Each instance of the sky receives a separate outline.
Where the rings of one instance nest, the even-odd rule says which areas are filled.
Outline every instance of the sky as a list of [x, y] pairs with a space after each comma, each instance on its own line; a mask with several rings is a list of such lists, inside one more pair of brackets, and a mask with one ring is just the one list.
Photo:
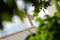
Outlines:
[[[9, 22], [3, 21], [4, 30], [1, 32], [0, 33], [0, 37], [1, 37], [12, 34], [17, 32], [28, 28], [32, 26], [30, 24], [27, 17], [26, 19], [25, 17], [24, 22], [21, 22], [21, 21], [18, 16], [14, 15], [14, 18], [13, 16], [12, 22]], [[20, 10], [20, 7], [23, 11], [24, 7], [24, 3], [21, 1], [17, 1], [17, 5]], [[31, 9], [27, 10], [30, 12], [29, 10]]]
[[[21, 22], [21, 21], [18, 16], [15, 15], [12, 20], [12, 22], [4, 22], [6, 21], [3, 22], [4, 30], [5, 31], [0, 32], [0, 37], [12, 34], [12, 33], [16, 33], [17, 32], [28, 28], [32, 26], [30, 24], [27, 17], [26, 19], [25, 17], [24, 22]], [[34, 6], [33, 8], [31, 3], [30, 5], [27, 5], [27, 8], [28, 14], [33, 15]], [[25, 6], [23, 1], [21, 0], [22, 1], [17, 1], [17, 5], [19, 9], [23, 10]], [[44, 13], [42, 9], [38, 16], [39, 17], [44, 18], [45, 13]], [[35, 22], [36, 16], [33, 21], [32, 19], [33, 26], [34, 25], [36, 27], [39, 25], [37, 24], [39, 23]], [[50, 12], [47, 10], [44, 11], [48, 14]]]

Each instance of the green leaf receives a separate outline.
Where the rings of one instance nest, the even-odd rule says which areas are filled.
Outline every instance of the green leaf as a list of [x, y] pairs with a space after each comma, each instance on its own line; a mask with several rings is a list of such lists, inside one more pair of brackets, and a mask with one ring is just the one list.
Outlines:
[[41, 25], [43, 22], [43, 20], [39, 17], [38, 16], [35, 20], [35, 21], [40, 23]]
[[10, 8], [11, 7], [15, 0], [7, 0], [7, 4]]
[[56, 10], [60, 13], [60, 5], [59, 5], [57, 0], [54, 0], [55, 6], [56, 6]]
[[12, 19], [12, 16], [7, 12], [3, 12], [1, 16], [3, 21], [10, 21], [11, 23]]
[[54, 15], [55, 16], [59, 18], [60, 18], [60, 13], [59, 12], [55, 12]]
[[18, 8], [15, 9], [17, 16], [21, 19], [19, 20], [24, 21], [24, 16], [25, 18], [24, 11], [23, 10], [19, 10]]
[[38, 13], [35, 13], [34, 11], [33, 16], [38, 16]]

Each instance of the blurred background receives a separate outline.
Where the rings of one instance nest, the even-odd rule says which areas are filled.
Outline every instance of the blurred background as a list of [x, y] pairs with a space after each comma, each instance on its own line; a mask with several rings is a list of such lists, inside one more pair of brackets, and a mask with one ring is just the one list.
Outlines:
[[[17, 6], [18, 6], [19, 10], [24, 10], [26, 7], [28, 15], [26, 18], [24, 18], [24, 22], [21, 21], [17, 15], [14, 15], [12, 19], [12, 22], [6, 22], [6, 21], [4, 21], [2, 23], [4, 27], [3, 29], [4, 29], [3, 31], [0, 31], [0, 38], [19, 32], [18, 32], [29, 28], [36, 27], [38, 26], [38, 23], [37, 22], [35, 22], [35, 20], [37, 17], [41, 17], [43, 19], [46, 17], [44, 15], [47, 15], [47, 14], [51, 16], [53, 16], [53, 13], [56, 11], [54, 4], [51, 2], [51, 6], [48, 7], [47, 9], [44, 9], [45, 10], [45, 13], [43, 12], [43, 10], [40, 11], [37, 17], [33, 17], [33, 10], [34, 10], [34, 6], [32, 6], [32, 4], [25, 4], [25, 2], [23, 0], [18, 0], [16, 1]], [[35, 31], [34, 31], [35, 29], [33, 29], [31, 31], [34, 31], [35, 32]], [[3, 1], [7, 3], [6, 0]], [[20, 40], [23, 40], [23, 38], [20, 39]], [[25, 33], [30, 34], [28, 32]], [[25, 15], [27, 15], [26, 13]], [[7, 40], [9, 40], [8, 38]], [[22, 33], [20, 34], [21, 35]], [[27, 6], [25, 7], [25, 6]], [[53, 11], [53, 10], [55, 10]], [[45, 14], [45, 13], [47, 13]], [[22, 36], [24, 36], [22, 35]], [[27, 36], [25, 35], [25, 36]]]

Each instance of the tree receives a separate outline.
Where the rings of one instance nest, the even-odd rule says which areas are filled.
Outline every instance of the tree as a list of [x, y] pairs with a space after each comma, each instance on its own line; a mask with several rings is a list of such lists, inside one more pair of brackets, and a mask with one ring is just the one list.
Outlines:
[[40, 23], [39, 24], [39, 25], [37, 29], [36, 30], [36, 34], [32, 34], [28, 36], [27, 40], [60, 40], [59, 36], [60, 38], [60, 15], [59, 17], [60, 13], [60, 5], [59, 5], [57, 0], [53, 0], [57, 11], [56, 11], [52, 17], [48, 15], [46, 15], [47, 18], [46, 19], [42, 19], [39, 17], [35, 20]]
[[2, 20], [3, 21], [12, 21], [13, 14], [14, 15], [18, 15], [23, 22], [24, 12], [23, 11], [18, 9], [17, 5], [15, 0], [9, 0], [3, 1], [5, 0], [0, 0], [0, 29], [3, 30]]
[[[44, 20], [39, 17], [35, 20], [40, 23], [39, 24], [39, 25], [37, 29], [36, 30], [36, 34], [31, 34], [28, 39], [25, 40], [60, 40], [59, 36], [60, 38], [60, 5], [58, 3], [59, 0], [53, 0], [54, 1], [55, 7], [56, 5], [56, 10], [57, 10], [54, 15], [54, 16], [51, 17], [48, 15], [45, 16], [48, 18], [44, 19]], [[23, 10], [19, 10], [16, 3], [16, 0], [7, 0], [5, 4], [4, 0], [0, 0], [0, 29], [3, 30], [2, 20], [3, 22], [3, 20], [7, 21], [11, 21], [11, 20], [13, 16], [14, 15], [18, 15], [23, 22], [24, 16], [24, 14], [28, 13], [27, 12], [26, 5], [25, 5], [25, 9]], [[33, 7], [34, 5], [34, 11], [33, 16], [38, 16], [38, 13], [41, 11], [39, 10], [43, 10], [45, 13], [44, 9], [46, 9], [49, 5], [50, 7], [50, 3], [52, 0], [22, 0], [26, 3], [24, 4], [26, 4], [31, 3], [32, 5]], [[45, 24], [45, 22], [46, 22], [46, 23]]]

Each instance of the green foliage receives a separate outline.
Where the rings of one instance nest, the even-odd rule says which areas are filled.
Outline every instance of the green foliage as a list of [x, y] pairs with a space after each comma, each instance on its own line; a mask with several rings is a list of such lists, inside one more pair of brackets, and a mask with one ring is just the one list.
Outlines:
[[[24, 15], [24, 11], [23, 10], [19, 10], [16, 3], [16, 0], [6, 0], [6, 2], [3, 1], [5, 0], [0, 0], [0, 19], [3, 21], [10, 21], [11, 23], [12, 19], [12, 16], [13, 18], [14, 14], [17, 14], [22, 21], [23, 21]], [[2, 28], [4, 27], [0, 26], [0, 29], [4, 29]], [[2, 23], [0, 20], [1, 25], [0, 23], [1, 26], [2, 24]]]
[[7, 3], [8, 7], [11, 7], [12, 5], [15, 1], [16, 0], [7, 0]]
[[16, 10], [16, 15], [21, 19], [19, 20], [24, 21], [24, 11], [22, 10], [17, 9], [19, 8], [14, 9]]
[[42, 19], [39, 17], [38, 17], [34, 20], [37, 22], [38, 22], [42, 24], [43, 23], [43, 19]]
[[17, 4], [16, 5], [16, 0], [6, 0], [6, 2], [5, 4], [3, 0], [1, 0], [0, 4], [1, 6], [0, 13], [0, 17], [1, 17], [3, 21], [12, 21], [12, 18], [15, 13], [19, 16], [19, 17], [23, 22], [24, 15], [24, 11], [23, 10], [19, 10]]
[[11, 23], [12, 19], [12, 15], [11, 15], [7, 12], [3, 12], [1, 16], [3, 21], [10, 21]]
[[[55, 12], [54, 16], [51, 17], [49, 15], [46, 15], [47, 18], [46, 19], [42, 19], [39, 17], [36, 19], [36, 22], [39, 22], [39, 25], [38, 28], [36, 29], [36, 33], [35, 36], [31, 34], [30, 37], [27, 40], [60, 40], [59, 36], [60, 37], [60, 5], [58, 4], [57, 0], [54, 0], [55, 6], [56, 6], [57, 12]], [[1, 9], [0, 9], [0, 19], [2, 19], [0, 20], [0, 24], [1, 26], [0, 26], [0, 30], [1, 28], [4, 29], [2, 28], [2, 23], [1, 20], [3, 21], [4, 19], [5, 21], [11, 21], [12, 18], [13, 17], [14, 12], [16, 13], [16, 15], [18, 15], [20, 19], [23, 21], [24, 18], [24, 11], [23, 10], [20, 10], [17, 8], [17, 5], [16, 5], [15, 0], [7, 0], [7, 4], [4, 4], [2, 0], [0, 0], [0, 3], [1, 3], [0, 5], [1, 5]], [[47, 7], [50, 6], [50, 2], [51, 0], [46, 1], [46, 0], [24, 0], [26, 3], [32, 3], [32, 6], [36, 7], [34, 8], [34, 14], [33, 14], [34, 16], [38, 16], [38, 13], [40, 12], [40, 10], [42, 10], [42, 8], [45, 8], [46, 9]], [[15, 11], [13, 12], [13, 11]], [[2, 5], [1, 4], [2, 4]], [[45, 23], [46, 22], [46, 23]]]
[[57, 1], [58, 0], [54, 0], [55, 6], [56, 6], [56, 10], [60, 13], [60, 6]]
[[41, 10], [43, 9], [41, 8], [45, 8], [46, 9], [49, 5], [50, 7], [50, 4], [51, 0], [45, 1], [47, 0], [23, 0], [27, 3], [32, 3], [32, 6], [34, 6], [34, 11], [33, 15], [36, 16], [38, 16], [38, 14], [40, 11]]
[[[58, 11], [53, 14], [55, 15], [51, 17], [48, 15], [46, 15], [47, 18], [46, 19], [42, 19], [38, 17], [36, 20], [38, 23], [39, 21], [39, 25], [37, 29], [36, 30], [36, 35], [32, 38], [35, 40], [60, 40], [60, 7], [57, 1], [58, 0], [54, 0], [55, 5], [57, 10]], [[34, 35], [30, 36], [29, 40], [33, 40], [32, 39], [31, 37]], [[45, 22], [46, 22], [46, 23], [45, 24]], [[35, 37], [35, 38], [34, 39], [34, 37]]]

